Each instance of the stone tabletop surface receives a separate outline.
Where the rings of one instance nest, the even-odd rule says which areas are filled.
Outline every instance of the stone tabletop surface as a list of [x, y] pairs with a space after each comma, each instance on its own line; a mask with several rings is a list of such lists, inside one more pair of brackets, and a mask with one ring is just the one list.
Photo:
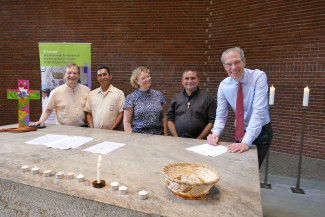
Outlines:
[[[67, 126], [47, 125], [47, 127], [33, 132], [23, 133], [12, 133], [4, 132], [0, 133], [0, 179], [3, 179], [65, 194], [138, 211], [149, 214], [165, 216], [263, 216], [260, 193], [260, 184], [256, 149], [253, 148], [244, 153], [225, 153], [216, 157], [205, 156], [186, 150], [186, 148], [207, 143], [206, 140], [202, 140], [130, 133], [115, 131]], [[220, 174], [220, 180], [214, 186], [207, 197], [200, 200], [186, 200], [180, 199], [171, 194], [168, 189], [161, 169], [166, 165], [175, 162], [189, 162], [206, 164], [218, 170]], [[75, 149], [63, 150], [46, 147], [42, 145], [32, 145], [23, 143], [47, 134], [55, 134], [73, 136], [85, 136], [94, 138], [93, 140]], [[105, 141], [125, 143], [125, 146], [111, 153], [102, 156], [102, 169], [101, 176], [108, 184], [102, 189], [93, 188], [91, 182], [96, 180], [98, 154], [83, 151], [84, 149]], [[81, 174], [85, 175], [85, 182], [78, 183], [75, 178], [71, 180], [63, 179], [56, 179], [54, 175], [47, 177], [42, 176], [42, 172], [46, 170], [66, 173], [73, 172], [75, 176]], [[114, 181], [128, 187], [127, 194], [119, 196], [118, 191], [111, 191], [109, 184]], [[21, 167], [27, 165], [31, 168], [39, 166], [41, 173], [33, 176], [30, 172], [21, 172]], [[139, 201], [138, 194], [140, 190], [147, 190], [149, 199]], [[0, 128], [17, 127], [16, 125], [0, 126]], [[220, 142], [220, 145], [228, 145], [228, 143]]]

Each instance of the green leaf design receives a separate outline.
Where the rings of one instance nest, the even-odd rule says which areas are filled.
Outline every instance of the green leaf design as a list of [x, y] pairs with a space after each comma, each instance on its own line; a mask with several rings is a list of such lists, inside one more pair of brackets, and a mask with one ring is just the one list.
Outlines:
[[7, 92], [7, 99], [18, 99], [18, 95], [17, 92]]
[[29, 99], [40, 99], [40, 92], [36, 92], [34, 93], [29, 93]]
[[25, 103], [19, 102], [18, 103], [18, 109], [20, 109], [24, 107], [28, 104], [29, 104], [29, 100], [28, 99]]

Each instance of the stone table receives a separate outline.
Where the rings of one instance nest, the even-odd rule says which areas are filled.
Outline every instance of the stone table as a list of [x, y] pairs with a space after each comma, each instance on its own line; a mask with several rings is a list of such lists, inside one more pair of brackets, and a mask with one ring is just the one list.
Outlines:
[[[255, 147], [244, 153], [238, 154], [225, 153], [216, 157], [207, 157], [184, 149], [207, 142], [203, 140], [158, 136], [97, 129], [67, 126], [47, 125], [47, 127], [33, 132], [23, 133], [12, 133], [4, 132], [0, 133], [0, 216], [105, 216], [238, 216], [263, 216], [260, 193], [260, 183], [256, 150]], [[168, 189], [161, 170], [165, 165], [176, 162], [190, 162], [207, 164], [218, 170], [221, 178], [212, 189], [207, 197], [200, 200], [186, 200], [180, 199], [171, 194]], [[23, 143], [47, 134], [56, 134], [72, 136], [86, 136], [95, 139], [76, 149], [63, 150], [46, 147], [42, 145], [32, 145]], [[96, 170], [98, 154], [82, 151], [85, 149], [104, 141], [125, 143], [125, 146], [107, 155], [102, 155], [102, 179], [106, 180], [107, 185], [100, 189], [93, 188], [91, 182], [96, 179]], [[80, 183], [75, 180], [56, 179], [54, 175], [44, 178], [41, 173], [33, 176], [29, 171], [24, 173], [19, 169], [24, 165], [28, 165], [32, 168], [38, 166], [42, 172], [49, 169], [57, 172], [61, 171], [65, 173], [72, 172], [77, 176], [81, 172], [85, 177], [85, 181]], [[128, 187], [127, 195], [119, 196], [118, 191], [111, 191], [109, 183], [115, 181]], [[142, 190], [148, 191], [148, 200], [139, 200], [138, 192]], [[16, 127], [18, 125], [0, 126], [0, 128]], [[220, 145], [229, 145], [222, 141]]]

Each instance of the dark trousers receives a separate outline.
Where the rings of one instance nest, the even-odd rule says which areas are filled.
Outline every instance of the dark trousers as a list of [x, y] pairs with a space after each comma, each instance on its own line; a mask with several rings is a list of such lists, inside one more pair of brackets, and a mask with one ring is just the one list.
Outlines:
[[[265, 124], [262, 128], [261, 132], [258, 137], [254, 140], [252, 144], [256, 145], [258, 154], [259, 169], [260, 168], [263, 162], [263, 161], [266, 156], [272, 141], [273, 135], [273, 130], [271, 124], [272, 123]], [[235, 141], [238, 143], [240, 143], [240, 141]]]
[[255, 144], [257, 148], [258, 156], [259, 168], [260, 168], [262, 164], [264, 159], [266, 156], [272, 141], [273, 135], [273, 130], [270, 122], [262, 127], [261, 133], [259, 135], [253, 142], [254, 146]]

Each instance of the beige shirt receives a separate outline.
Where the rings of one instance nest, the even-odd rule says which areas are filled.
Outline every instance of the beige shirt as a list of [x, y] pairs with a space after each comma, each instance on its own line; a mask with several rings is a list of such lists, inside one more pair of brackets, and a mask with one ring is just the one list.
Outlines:
[[50, 94], [49, 101], [46, 108], [51, 110], [54, 109], [56, 110], [57, 124], [66, 125], [77, 126], [81, 126], [86, 124], [85, 112], [83, 110], [86, 103], [87, 97], [90, 91], [89, 88], [81, 84], [77, 84], [77, 85], [74, 89], [70, 88], [65, 84], [54, 89]]
[[91, 91], [88, 97], [86, 105], [84, 109], [85, 112], [90, 112], [92, 115], [94, 126], [94, 128], [110, 129], [113, 125], [119, 113], [123, 111], [123, 107], [125, 99], [124, 92], [116, 88], [111, 84], [107, 92], [102, 91], [101, 87]]

